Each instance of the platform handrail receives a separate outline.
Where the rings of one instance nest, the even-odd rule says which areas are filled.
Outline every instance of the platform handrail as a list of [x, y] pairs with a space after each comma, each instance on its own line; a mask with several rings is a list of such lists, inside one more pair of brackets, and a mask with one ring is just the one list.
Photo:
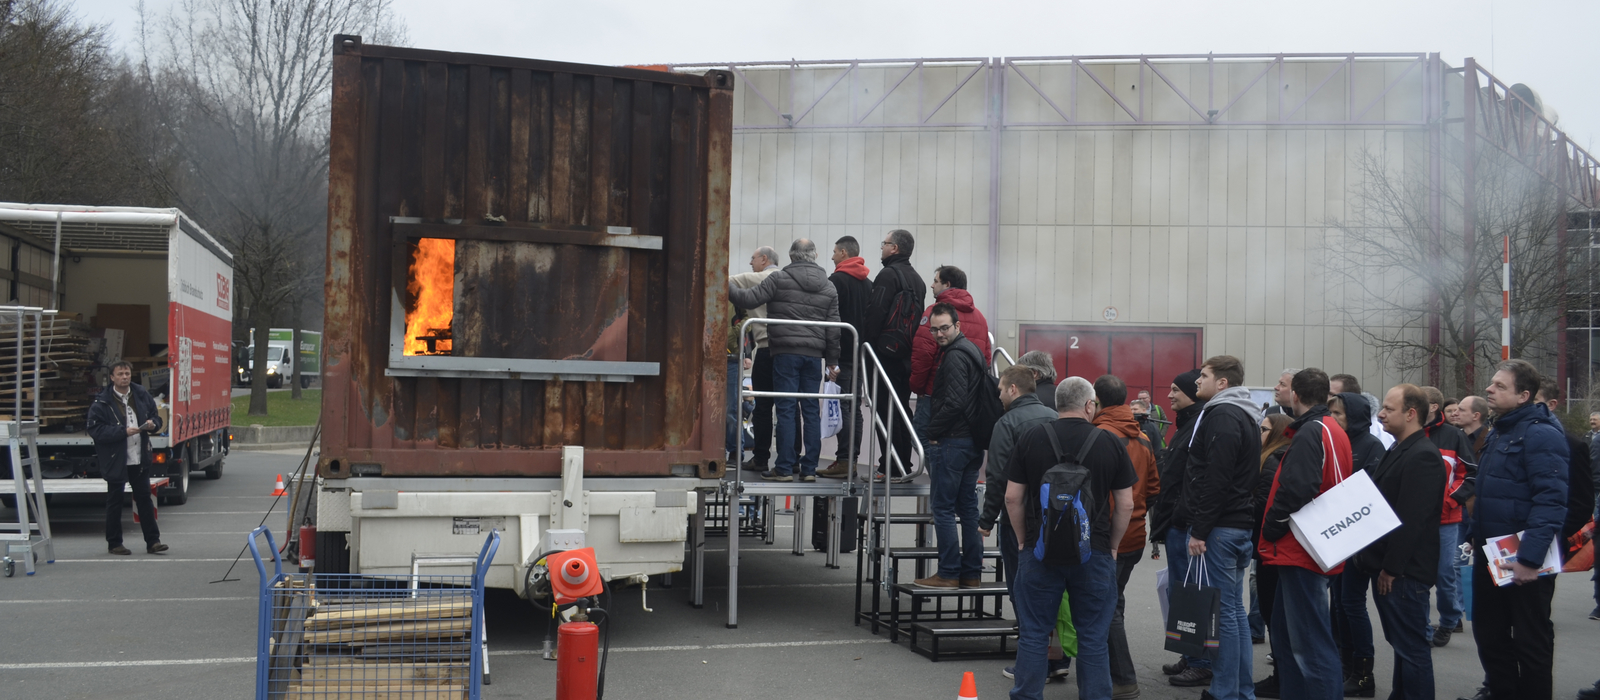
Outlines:
[[[751, 328], [755, 325], [771, 326], [784, 325], [820, 328], [835, 328], [849, 333], [853, 347], [861, 347], [857, 331], [853, 325], [844, 322], [748, 317], [741, 325], [739, 331], [739, 367], [741, 380], [738, 387], [740, 402], [747, 398], [782, 398], [836, 400], [850, 402], [853, 411], [859, 412], [861, 353], [857, 352], [852, 359], [852, 389], [850, 394], [827, 394], [804, 392], [760, 392], [744, 388], [742, 378], [745, 372], [743, 365], [748, 350], [753, 347]], [[729, 498], [728, 530], [729, 534], [728, 559], [728, 628], [737, 628], [739, 526], [737, 521], [740, 516], [739, 499], [744, 490], [742, 477], [743, 439], [743, 426], [736, 426], [733, 485]], [[857, 441], [853, 418], [842, 428], [847, 431], [851, 446], [846, 452], [851, 455], [851, 474], [854, 475], [854, 451]], [[841, 339], [840, 348], [845, 347]]]
[[[892, 407], [888, 423], [885, 427], [877, 416], [879, 389], [886, 383], [893, 389], [891, 381], [872, 348], [864, 343], [862, 356], [869, 359], [875, 371], [871, 399], [873, 406], [873, 424], [875, 431], [881, 426], [884, 432], [885, 458], [885, 467], [899, 465], [892, 439], [894, 416], [898, 415], [904, 422], [911, 437], [910, 444], [918, 459], [913, 468], [902, 468], [906, 476], [912, 478], [927, 469], [927, 459], [922, 445], [915, 432], [914, 425], [896, 396], [887, 402]], [[883, 537], [883, 552], [878, 571], [890, 572], [894, 562], [892, 558], [892, 486], [894, 479], [888, 475], [886, 467], [884, 482], [884, 523], [880, 529], [876, 524], [877, 482], [876, 478], [869, 478], [867, 483], [868, 499], [866, 546], [876, 546], [877, 538]], [[893, 580], [893, 576], [880, 575], [879, 585], [887, 590], [887, 582]], [[875, 440], [869, 447], [877, 445]]]
[[997, 345], [993, 345], [991, 353], [990, 364], [991, 373], [998, 379], [1001, 371], [997, 364], [997, 360], [1002, 357], [1007, 360], [1008, 366], [1014, 366], [1018, 363], [1015, 360], [1004, 347]]

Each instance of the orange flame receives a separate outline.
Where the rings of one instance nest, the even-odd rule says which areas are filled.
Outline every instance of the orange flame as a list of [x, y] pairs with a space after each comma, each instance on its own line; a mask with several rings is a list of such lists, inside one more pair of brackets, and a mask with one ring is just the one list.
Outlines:
[[[415, 307], [407, 312], [404, 355], [429, 354], [428, 344], [418, 337], [434, 335], [435, 329], [450, 329], [453, 318], [453, 298], [455, 241], [450, 239], [436, 239], [424, 238], [419, 240], [410, 269], [408, 290], [415, 302]], [[448, 353], [452, 347], [449, 340], [435, 341], [434, 354]]]

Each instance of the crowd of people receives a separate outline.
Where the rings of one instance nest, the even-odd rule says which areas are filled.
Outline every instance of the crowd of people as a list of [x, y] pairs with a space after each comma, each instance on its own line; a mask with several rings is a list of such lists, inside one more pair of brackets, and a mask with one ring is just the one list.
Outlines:
[[[1075, 624], [1079, 698], [1136, 698], [1141, 692], [1124, 628], [1125, 588], [1148, 543], [1165, 547], [1169, 592], [1199, 568], [1221, 596], [1215, 631], [1200, 655], [1181, 655], [1162, 668], [1171, 686], [1202, 687], [1201, 699], [1376, 697], [1375, 630], [1367, 610], [1370, 595], [1394, 659], [1389, 698], [1435, 698], [1431, 651], [1463, 632], [1468, 599], [1484, 679], [1473, 700], [1553, 697], [1554, 638], [1551, 610], [1555, 579], [1539, 571], [1553, 542], [1564, 555], [1570, 538], [1594, 521], [1600, 476], [1600, 413], [1593, 414], [1588, 438], [1569, 434], [1553, 413], [1561, 400], [1555, 382], [1521, 359], [1501, 362], [1482, 395], [1448, 399], [1438, 388], [1399, 383], [1377, 395], [1363, 391], [1358, 377], [1311, 368], [1283, 370], [1274, 389], [1275, 405], [1258, 405], [1244, 384], [1245, 366], [1225, 353], [1172, 378], [1167, 394], [1172, 416], [1118, 376], [1060, 378], [1049, 354], [1033, 350], [996, 375], [990, 367], [988, 322], [974, 304], [961, 268], [935, 268], [928, 290], [909, 261], [916, 243], [909, 231], [893, 230], [882, 240], [879, 272], [872, 279], [854, 237], [835, 241], [831, 276], [818, 263], [815, 243], [797, 239], [782, 269], [772, 248], [756, 249], [749, 272], [732, 276], [728, 291], [736, 316], [729, 334], [728, 450], [734, 464], [743, 410], [735, 389], [747, 375], [755, 391], [813, 393], [825, 377], [847, 393], [860, 391], [851, 342], [838, 325], [755, 325], [751, 339], [739, 336], [739, 320], [747, 316], [847, 324], [878, 359], [892, 389], [873, 407], [886, 425], [896, 401], [915, 427], [878, 443], [877, 479], [895, 479], [895, 460], [911, 460], [911, 440], [922, 441], [938, 554], [936, 571], [914, 583], [931, 588], [981, 587], [984, 541], [995, 532], [1018, 629], [1012, 698], [1040, 698], [1046, 680], [1067, 676], [1074, 662], [1053, 637], [1063, 605]], [[833, 463], [819, 470], [821, 440], [816, 399], [779, 398], [754, 401], [752, 457], [739, 466], [773, 482], [854, 476], [857, 446], [841, 438]], [[1341, 561], [1325, 562], [1292, 526], [1292, 517], [1357, 473], [1370, 480], [1400, 524]], [[1497, 585], [1482, 548], [1490, 538], [1520, 535], [1508, 585]], [[1273, 671], [1257, 680], [1252, 645], [1270, 643]], [[853, 402], [841, 402], [846, 424], [862, 435]], [[1600, 700], [1599, 683], [1578, 693], [1581, 700]], [[1600, 620], [1599, 575], [1591, 615]]]

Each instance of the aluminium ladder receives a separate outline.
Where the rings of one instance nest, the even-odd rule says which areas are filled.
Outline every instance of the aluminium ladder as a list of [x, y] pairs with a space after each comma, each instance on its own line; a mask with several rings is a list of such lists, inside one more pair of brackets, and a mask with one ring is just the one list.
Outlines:
[[[15, 396], [12, 416], [0, 423], [0, 436], [6, 440], [11, 468], [17, 519], [16, 523], [0, 522], [0, 542], [4, 542], [6, 575], [10, 576], [15, 568], [12, 554], [21, 554], [26, 574], [32, 576], [36, 571], [37, 550], [44, 549], [46, 563], [54, 563], [55, 558], [36, 440], [39, 430], [43, 319], [56, 313], [36, 307], [0, 306], [0, 336], [8, 328], [12, 329], [17, 373], [14, 379]], [[33, 390], [33, 420], [23, 420], [25, 323], [28, 319], [33, 322], [32, 375], [30, 386]]]

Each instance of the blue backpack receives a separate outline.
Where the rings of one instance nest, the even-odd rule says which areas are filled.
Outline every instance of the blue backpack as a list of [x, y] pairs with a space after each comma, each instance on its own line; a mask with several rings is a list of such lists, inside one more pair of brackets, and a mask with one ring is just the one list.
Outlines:
[[1040, 486], [1040, 530], [1033, 553], [1038, 561], [1051, 566], [1081, 565], [1090, 560], [1092, 527], [1090, 517], [1093, 506], [1090, 500], [1090, 471], [1083, 465], [1088, 453], [1102, 432], [1100, 428], [1093, 428], [1075, 457], [1070, 460], [1064, 457], [1054, 428], [1047, 423], [1043, 428], [1052, 446], [1058, 464], [1046, 471]]

